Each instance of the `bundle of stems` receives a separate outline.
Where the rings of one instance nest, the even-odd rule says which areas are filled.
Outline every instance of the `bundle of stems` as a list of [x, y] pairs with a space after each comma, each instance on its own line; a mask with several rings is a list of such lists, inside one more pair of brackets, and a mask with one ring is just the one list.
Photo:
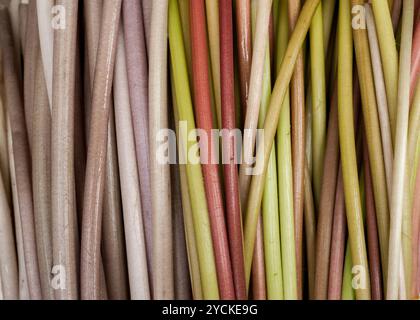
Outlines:
[[156, 299], [287, 300], [308, 299], [351, 300], [412, 299], [420, 297], [420, 87], [418, 79], [420, 55], [419, 2], [412, 0], [310, 0], [302, 1], [280, 0], [68, 0], [20, 1], [0, 0], [0, 299]]

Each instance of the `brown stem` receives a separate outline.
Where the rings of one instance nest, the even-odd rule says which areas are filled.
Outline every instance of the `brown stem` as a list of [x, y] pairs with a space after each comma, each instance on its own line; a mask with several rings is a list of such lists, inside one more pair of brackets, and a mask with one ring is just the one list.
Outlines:
[[15, 168], [15, 176], [19, 210], [22, 230], [24, 257], [30, 297], [32, 299], [40, 299], [42, 295], [41, 290], [35, 239], [35, 233], [33, 213], [32, 191], [30, 167], [30, 155], [27, 129], [25, 124], [20, 81], [18, 77], [18, 72], [12, 34], [10, 19], [7, 8], [2, 6], [0, 9], [0, 40], [3, 58], [4, 85], [5, 89], [6, 107], [10, 121], [13, 146], [13, 153]]
[[100, 299], [100, 264], [101, 258], [100, 249], [102, 226], [102, 216], [105, 180], [108, 123], [111, 94], [111, 85], [112, 81], [120, 14], [121, 0], [110, 2], [104, 2], [102, 23], [97, 55], [96, 68], [92, 96], [92, 108], [86, 175], [83, 212], [81, 258], [81, 295], [83, 299]]
[[[303, 258], [303, 220], [304, 198], [304, 177], [305, 155], [305, 106], [304, 71], [303, 52], [299, 52], [291, 82], [291, 114], [293, 173], [294, 204], [296, 249], [296, 260], [297, 278], [298, 298], [302, 300], [303, 288], [302, 278], [303, 274], [302, 262]], [[301, 7], [301, 0], [289, 1], [289, 22], [290, 32], [293, 32]]]

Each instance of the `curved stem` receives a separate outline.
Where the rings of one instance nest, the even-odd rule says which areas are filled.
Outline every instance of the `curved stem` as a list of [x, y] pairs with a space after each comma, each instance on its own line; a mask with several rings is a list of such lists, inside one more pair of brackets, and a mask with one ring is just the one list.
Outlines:
[[326, 117], [327, 113], [326, 106], [325, 64], [324, 58], [323, 31], [322, 2], [317, 8], [311, 23], [310, 34], [311, 85], [312, 91], [312, 140], [313, 186], [316, 205], [319, 202], [324, 165], [324, 161], [326, 137]]
[[[120, 23], [120, 30], [118, 36], [118, 40], [115, 64], [114, 96], [116, 133], [118, 148], [118, 160], [120, 172], [122, 201], [124, 218], [124, 224], [127, 254], [128, 275], [131, 299], [150, 299], [149, 279], [148, 272], [143, 215], [142, 214], [142, 204], [140, 194], [140, 188], [136, 160], [134, 132], [129, 100], [129, 88], [127, 74], [126, 53], [126, 49], [124, 45], [124, 35], [122, 29], [122, 23]], [[120, 287], [115, 294], [121, 299], [127, 293], [124, 285], [126, 280], [124, 273], [120, 278]]]
[[240, 0], [236, 2], [236, 16], [238, 35], [237, 40], [237, 44], [239, 60], [240, 91], [242, 109], [244, 114], [246, 114], [247, 105], [247, 101], [249, 93], [249, 84], [251, 71], [252, 51], [251, 14], [251, 0]]
[[366, 217], [367, 231], [368, 251], [370, 271], [371, 280], [372, 300], [382, 300], [383, 296], [382, 274], [381, 269], [380, 252], [375, 207], [371, 174], [370, 169], [367, 146], [366, 140], [364, 137], [363, 146], [363, 155], [364, 173], [365, 185]]
[[145, 27], [143, 26], [145, 19], [143, 18], [144, 12], [139, 1], [128, 0], [123, 2], [123, 11], [124, 33], [126, 49], [125, 51], [127, 62], [127, 70], [130, 100], [131, 112], [133, 123], [137, 167], [139, 178], [144, 231], [145, 232], [148, 268], [149, 274], [149, 284], [151, 284], [153, 278], [152, 261], [152, 205], [151, 192], [150, 169], [149, 127], [148, 92], [148, 65], [146, 47]]
[[292, 35], [277, 77], [264, 126], [264, 141], [257, 149], [257, 153], [256, 166], [260, 165], [262, 170], [260, 174], [253, 177], [251, 184], [248, 201], [245, 224], [245, 255], [246, 279], [249, 279], [250, 269], [252, 261], [258, 216], [262, 199], [265, 176], [265, 172], [267, 168], [269, 157], [275, 136], [282, 106], [293, 71], [296, 60], [306, 35], [309, 28], [310, 21], [320, 0], [310, 0], [306, 1], [296, 25], [295, 29]]
[[376, 95], [380, 128], [381, 130], [381, 136], [384, 159], [385, 170], [388, 194], [391, 195], [392, 189], [392, 176], [393, 154], [392, 136], [388, 111], [388, 105], [383, 72], [377, 36], [376, 28], [370, 4], [365, 4], [367, 26], [370, 50], [370, 53], [372, 64]]
[[357, 299], [370, 299], [370, 289], [365, 241], [360, 193], [356, 155], [354, 123], [354, 118], [352, 100], [348, 97], [352, 97], [353, 51], [352, 40], [350, 3], [347, 1], [340, 2], [339, 17], [339, 22], [338, 77], [338, 99], [339, 131], [341, 158], [347, 219], [349, 231], [349, 240], [353, 266], [357, 266], [362, 269], [364, 276], [362, 280], [365, 284], [355, 291]]
[[12, 32], [9, 14], [6, 7], [0, 5], [0, 40], [3, 57], [3, 71], [5, 91], [5, 97], [7, 112], [10, 119], [14, 169], [14, 175], [17, 191], [15, 204], [20, 216], [23, 243], [23, 254], [24, 258], [30, 298], [33, 299], [41, 299], [41, 294], [40, 279], [35, 241], [35, 232], [33, 214], [32, 190], [30, 168], [30, 155], [27, 131], [24, 119], [24, 111], [19, 81], [17, 64], [15, 60], [16, 56], [14, 50]]
[[[296, 261], [297, 283], [298, 297], [302, 300], [303, 282], [303, 218], [304, 196], [304, 178], [305, 156], [305, 99], [304, 76], [304, 70], [303, 51], [301, 50], [298, 55], [293, 75], [291, 81], [291, 124], [292, 146], [293, 174], [293, 189], [294, 205], [295, 233], [296, 243], [295, 247], [296, 253]], [[290, 31], [294, 30], [301, 8], [301, 1], [290, 0], [288, 8], [289, 16], [289, 23]], [[316, 9], [314, 15], [316, 15]]]
[[239, 176], [241, 207], [245, 207], [252, 175], [250, 173], [254, 151], [256, 138], [256, 131], [258, 123], [258, 116], [260, 108], [262, 92], [262, 88], [261, 84], [263, 79], [265, 53], [268, 46], [268, 37], [265, 36], [268, 32], [272, 0], [263, 0], [258, 1], [257, 14], [255, 25], [255, 33], [253, 37], [254, 40], [253, 47], [251, 73], [249, 83], [249, 94], [247, 102], [246, 113], [244, 128], [243, 153], [243, 160], [240, 166]]
[[172, 232], [170, 174], [169, 164], [160, 164], [157, 153], [160, 144], [157, 140], [159, 130], [168, 128], [167, 64], [167, 44], [168, 16], [168, 0], [158, 1], [153, 1], [153, 9], [151, 15], [150, 37], [148, 50], [149, 64], [149, 133], [151, 190], [152, 202], [152, 243], [153, 253], [152, 257], [153, 281], [153, 299], [172, 299], [174, 295], [173, 281]]
[[95, 76], [93, 84], [92, 97], [92, 106], [86, 170], [86, 179], [84, 195], [83, 210], [81, 256], [81, 299], [99, 299], [101, 295], [100, 289], [101, 269], [101, 258], [100, 247], [102, 227], [102, 216], [105, 182], [105, 172], [107, 148], [108, 129], [113, 73], [119, 24], [121, 1], [104, 2], [102, 23], [97, 55]]
[[194, 197], [190, 193], [190, 198], [193, 216], [195, 233], [199, 260], [203, 295], [204, 299], [219, 299], [218, 283], [216, 275], [215, 259], [213, 251], [209, 218], [202, 173], [199, 161], [191, 161], [190, 156], [191, 150], [197, 142], [188, 140], [188, 135], [195, 132], [195, 124], [190, 89], [188, 83], [188, 75], [186, 59], [182, 37], [181, 24], [178, 5], [176, 0], [169, 0], [169, 25], [168, 23], [171, 65], [173, 85], [177, 108], [175, 112], [179, 121], [180, 129], [180, 135], [181, 151], [183, 158], [187, 160], [186, 165], [186, 172], [190, 192], [194, 189]]
[[[398, 54], [394, 34], [390, 10], [387, 1], [376, 0], [372, 0], [372, 7], [377, 28], [377, 29], [382, 31], [378, 33], [378, 37], [383, 67], [387, 98], [389, 110], [389, 115], [392, 135], [391, 136], [394, 142], [395, 137], [397, 110], [398, 67]], [[354, 2], [355, 5], [362, 2]]]
[[[406, 286], [409, 287], [411, 275], [411, 221], [411, 212], [403, 213], [404, 201], [404, 192], [408, 192], [404, 188], [405, 173], [404, 175], [407, 153], [407, 140], [409, 117], [410, 72], [414, 10], [414, 0], [406, 0], [403, 4], [402, 34], [401, 45], [399, 74], [398, 91], [398, 110], [396, 126], [394, 162], [393, 171], [393, 182], [391, 204], [391, 220], [390, 229], [389, 252], [388, 277], [387, 299], [396, 299], [398, 296], [398, 277], [400, 265], [399, 258], [402, 246], [404, 260], [404, 264], [406, 280]], [[403, 220], [409, 221], [404, 229], [404, 236], [401, 235]]]
[[213, 245], [215, 252], [216, 268], [218, 279], [220, 296], [222, 300], [235, 299], [235, 294], [227, 231], [226, 228], [224, 208], [218, 166], [212, 160], [215, 153], [211, 139], [213, 123], [211, 106], [210, 87], [208, 64], [208, 55], [206, 35], [205, 16], [205, 5], [204, 0], [190, 1], [190, 13], [192, 49], [192, 63], [195, 113], [197, 121], [197, 128], [203, 129], [203, 136], [200, 136], [200, 142], [206, 147], [201, 150], [201, 160], [207, 201], [211, 226]]
[[220, 35], [219, 26], [219, 2], [211, 0], [206, 0], [206, 12], [207, 24], [209, 48], [210, 60], [211, 64], [212, 80], [214, 94], [214, 98], [216, 107], [216, 121], [218, 128], [222, 128], [221, 103], [221, 97], [220, 74], [220, 44], [219, 33]]
[[[369, 51], [368, 35], [366, 29], [359, 28], [353, 30], [357, 67], [360, 83], [362, 101], [363, 115], [368, 146], [375, 200], [375, 204], [377, 217], [381, 251], [381, 259], [384, 275], [387, 274], [388, 254], [389, 216], [389, 196], [387, 192], [385, 169], [384, 163], [378, 114], [374, 83], [372, 72], [372, 68]], [[352, 5], [362, 5], [364, 1], [358, 0], [352, 0]]]
[[[234, 162], [235, 154], [235, 145], [233, 137], [229, 134], [227, 139], [223, 139], [223, 156], [228, 159], [224, 164], [225, 189], [230, 248], [234, 278], [235, 290], [237, 299], [245, 299], [247, 295], [247, 287], [245, 281], [244, 271], [243, 250], [242, 220], [240, 208], [237, 167]], [[222, 128], [230, 131], [235, 129], [235, 111], [234, 86], [233, 36], [232, 7], [232, 0], [221, 0], [219, 4], [220, 30], [221, 84], [222, 120]]]

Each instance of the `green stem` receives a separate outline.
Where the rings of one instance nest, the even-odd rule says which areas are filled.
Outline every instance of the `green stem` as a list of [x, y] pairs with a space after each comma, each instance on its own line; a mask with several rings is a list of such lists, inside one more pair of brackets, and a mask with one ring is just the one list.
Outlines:
[[[353, 28], [354, 42], [358, 74], [360, 83], [363, 113], [371, 170], [373, 187], [377, 217], [378, 231], [380, 243], [381, 259], [384, 276], [384, 286], [386, 287], [386, 278], [388, 262], [389, 226], [389, 206], [386, 179], [384, 160], [382, 146], [380, 129], [377, 105], [374, 82], [372, 71], [372, 64], [370, 58], [370, 51], [368, 39], [367, 30], [362, 28]], [[353, 7], [364, 5], [364, 0], [352, 0]]]
[[[194, 196], [190, 197], [193, 216], [194, 227], [197, 244], [203, 295], [204, 299], [219, 299], [218, 288], [210, 227], [207, 204], [205, 196], [204, 186], [201, 165], [187, 161], [186, 167], [186, 171], [189, 190], [194, 190]], [[180, 134], [181, 148], [185, 148], [183, 153], [187, 156], [190, 152], [190, 149], [196, 147], [196, 140], [192, 141], [187, 138], [188, 134], [195, 131], [195, 124], [188, 78], [187, 66], [182, 35], [181, 24], [178, 4], [176, 0], [169, 0], [169, 39], [171, 63], [173, 74], [173, 82], [176, 100], [177, 112], [180, 122], [186, 122], [186, 133], [180, 127]]]
[[[292, 161], [290, 126], [290, 99], [288, 88], [280, 111], [280, 118], [277, 129], [277, 157], [279, 193], [280, 213], [280, 227], [284, 290], [285, 299], [297, 299], [297, 286], [296, 263], [295, 245], [294, 222]], [[278, 28], [277, 33], [277, 69], [279, 72], [286, 50], [289, 37], [288, 12], [287, 8], [288, 4], [288, 0], [280, 0], [280, 11]]]
[[394, 34], [390, 10], [388, 5], [388, 1], [378, 0], [372, 0], [372, 6], [376, 24], [378, 32], [378, 37], [380, 48], [383, 68], [386, 88], [386, 92], [388, 104], [391, 130], [393, 142], [395, 137], [397, 110], [398, 106], [397, 102], [398, 76], [398, 54]]
[[[256, 164], [263, 166], [261, 174], [253, 176], [250, 189], [245, 220], [244, 238], [245, 260], [246, 269], [250, 270], [252, 260], [258, 219], [265, 182], [265, 174], [278, 125], [283, 101], [286, 95], [296, 60], [306, 36], [309, 26], [312, 17], [320, 0], [307, 0], [302, 10], [292, 35], [282, 62], [274, 88], [264, 127], [264, 142], [258, 145]], [[296, 279], [288, 273], [288, 278]], [[287, 226], [292, 229], [293, 223]], [[296, 294], [297, 288], [293, 294]]]
[[[267, 172], [262, 203], [264, 247], [266, 272], [267, 294], [267, 298], [271, 300], [283, 300], [283, 283], [282, 266], [280, 242], [280, 235], [279, 212], [278, 195], [276, 158], [275, 147], [273, 146], [270, 157]], [[271, 96], [270, 54], [269, 48], [267, 46], [265, 57], [262, 91], [261, 107], [260, 108], [258, 126], [262, 127], [264, 123]], [[253, 9], [253, 18], [255, 17]], [[252, 23], [256, 22], [254, 18]]]
[[369, 278], [364, 232], [362, 212], [356, 155], [353, 107], [352, 103], [353, 89], [353, 54], [350, 5], [349, 1], [340, 1], [339, 21], [338, 80], [338, 99], [339, 121], [339, 131], [341, 158], [344, 186], [347, 219], [348, 225], [350, 246], [353, 265], [361, 267], [366, 277], [366, 286], [355, 290], [357, 299], [370, 299]]
[[312, 107], [312, 139], [313, 187], [315, 198], [315, 203], [318, 204], [319, 202], [324, 161], [326, 132], [326, 98], [325, 75], [324, 47], [323, 44], [323, 28], [322, 3], [320, 3], [313, 17], [310, 30], [310, 46], [311, 68]]
[[342, 295], [342, 300], [355, 300], [355, 293], [352, 287], [352, 276], [353, 278], [352, 269], [352, 264], [353, 266], [351, 255], [350, 245], [350, 241], [348, 239], [346, 249], [344, 268], [343, 273]]

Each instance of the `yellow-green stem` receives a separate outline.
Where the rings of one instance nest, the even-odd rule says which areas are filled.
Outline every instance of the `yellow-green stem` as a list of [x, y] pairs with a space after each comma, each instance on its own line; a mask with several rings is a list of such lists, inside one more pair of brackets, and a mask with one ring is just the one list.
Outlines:
[[253, 176], [250, 189], [246, 213], [245, 222], [244, 236], [245, 260], [246, 270], [250, 270], [254, 247], [258, 217], [260, 209], [265, 180], [265, 173], [267, 169], [269, 157], [277, 129], [283, 101], [286, 95], [296, 60], [307, 33], [313, 15], [320, 0], [307, 0], [304, 5], [297, 23], [289, 42], [274, 88], [264, 127], [264, 141], [258, 145], [256, 164], [264, 166], [261, 174]]
[[[279, 192], [280, 216], [280, 228], [284, 292], [285, 299], [297, 299], [297, 283], [294, 224], [293, 188], [291, 138], [290, 102], [289, 89], [287, 89], [280, 113], [280, 117], [277, 129], [277, 159]], [[279, 22], [277, 32], [277, 71], [279, 72], [287, 47], [289, 36], [288, 11], [287, 8], [288, 4], [288, 0], [280, 0]]]
[[322, 4], [320, 2], [312, 20], [310, 31], [311, 84], [312, 92], [312, 149], [313, 181], [313, 187], [315, 199], [315, 204], [319, 203], [320, 194], [323, 171], [325, 147], [326, 129], [326, 103], [325, 68], [323, 38], [323, 27]]
[[393, 142], [395, 140], [395, 136], [397, 112], [398, 106], [397, 101], [398, 79], [398, 55], [391, 17], [390, 9], [387, 1], [379, 0], [372, 0], [372, 6], [376, 25], [378, 32], [378, 37], [384, 74], [390, 121]]
[[[371, 169], [376, 213], [380, 246], [382, 267], [384, 279], [384, 286], [386, 287], [386, 278], [388, 262], [389, 216], [389, 208], [385, 170], [377, 106], [370, 54], [368, 39], [367, 30], [362, 28], [353, 28], [354, 42], [359, 79], [360, 83], [362, 102], [363, 116], [368, 147], [369, 158]], [[363, 6], [364, 0], [352, 0], [353, 8], [356, 6]]]
[[370, 299], [370, 291], [368, 267], [364, 232], [361, 202], [358, 175], [355, 141], [354, 118], [352, 101], [353, 91], [353, 52], [351, 22], [351, 11], [349, 1], [341, 1], [339, 7], [339, 35], [338, 39], [339, 43], [338, 54], [338, 101], [339, 123], [339, 131], [341, 158], [344, 186], [347, 221], [349, 233], [349, 240], [353, 265], [362, 269], [365, 276], [364, 282], [366, 285], [355, 290], [357, 299]]

